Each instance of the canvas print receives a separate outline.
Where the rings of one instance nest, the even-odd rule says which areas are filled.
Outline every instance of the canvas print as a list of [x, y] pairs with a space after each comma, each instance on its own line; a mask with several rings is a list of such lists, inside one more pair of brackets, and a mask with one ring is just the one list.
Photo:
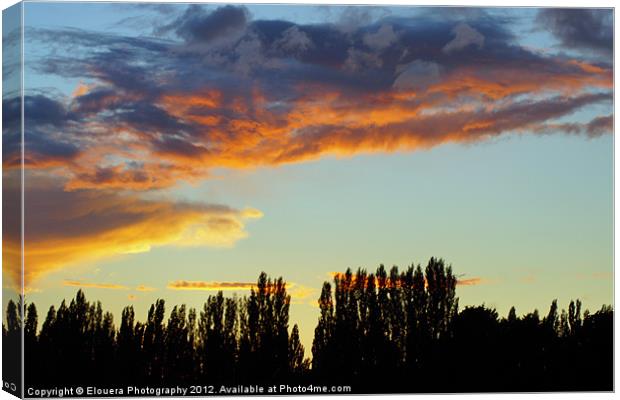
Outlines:
[[27, 1], [3, 10], [3, 390], [22, 398], [93, 397], [599, 391], [613, 391], [613, 9], [600, 8], [507, 8], [269, 4], [50, 2]]

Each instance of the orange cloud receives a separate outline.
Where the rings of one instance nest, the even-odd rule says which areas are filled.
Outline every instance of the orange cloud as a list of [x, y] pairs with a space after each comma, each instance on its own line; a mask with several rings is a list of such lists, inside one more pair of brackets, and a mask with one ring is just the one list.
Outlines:
[[[209, 146], [201, 139], [164, 145], [155, 149], [142, 147], [146, 160], [158, 158], [160, 163], [144, 163], [140, 169], [129, 169], [121, 164], [93, 171], [91, 166], [80, 167], [81, 172], [72, 176], [67, 185], [68, 189], [91, 188], [115, 188], [128, 187], [140, 190], [172, 186], [180, 180], [192, 182], [208, 177], [211, 169], [220, 167], [245, 168], [303, 162], [327, 155], [346, 156], [367, 153], [422, 150], [448, 143], [474, 143], [509, 132], [537, 132], [546, 121], [566, 115], [585, 105], [610, 99], [607, 94], [584, 94], [571, 97], [546, 98], [526, 103], [512, 100], [494, 105], [482, 101], [476, 108], [468, 105], [452, 109], [439, 105], [440, 96], [435, 100], [428, 97], [416, 100], [394, 100], [387, 103], [349, 100], [327, 96], [297, 102], [287, 116], [274, 116], [266, 109], [256, 109], [253, 119], [229, 119], [209, 131]], [[483, 87], [472, 81], [476, 88]], [[502, 85], [496, 90], [506, 90]]]
[[117, 189], [119, 188], [137, 190], [144, 190], [171, 187], [180, 180], [195, 181], [203, 177], [207, 174], [199, 174], [191, 168], [168, 164], [154, 163], [144, 163], [140, 170], [130, 169], [122, 165], [118, 165], [106, 167], [101, 167], [94, 170], [90, 167], [82, 167], [78, 165], [74, 166], [74, 175], [65, 185], [65, 190], [94, 189]]
[[[487, 282], [487, 280], [479, 277], [472, 277], [474, 278], [461, 279], [457, 279], [456, 286], [472, 286], [482, 284]], [[338, 272], [330, 272], [328, 275], [335, 279], [342, 280], [345, 278], [345, 274]], [[355, 285], [357, 280], [356, 274], [352, 274], [351, 279], [352, 284]], [[398, 280], [395, 285], [399, 288], [401, 284]], [[376, 279], [376, 276], [372, 276]], [[365, 281], [365, 286], [367, 283]], [[388, 280], [389, 282], [389, 277]], [[426, 286], [426, 281], [425, 284]]]
[[457, 281], [457, 285], [462, 286], [473, 286], [485, 283], [487, 281], [479, 277], [473, 277], [475, 278], [462, 279], [458, 279]]
[[[381, 153], [422, 150], [448, 143], [476, 143], [509, 133], [584, 132], [592, 136], [612, 132], [610, 116], [597, 117], [582, 127], [553, 122], [588, 105], [611, 101], [612, 68], [581, 61], [549, 58], [544, 60], [544, 68], [524, 60], [505, 65], [495, 64], [456, 67], [427, 82], [421, 87], [398, 87], [354, 93], [330, 84], [295, 82], [290, 90], [296, 94], [283, 102], [274, 100], [257, 85], [242, 93], [228, 93], [212, 87], [198, 88], [192, 91], [164, 90], [161, 95], [147, 99], [139, 94], [97, 87], [84, 88], [65, 108], [94, 114], [114, 112], [125, 104], [143, 103], [153, 115], [112, 120], [87, 118], [80, 124], [93, 133], [89, 141], [83, 141], [79, 150], [63, 156], [54, 154], [33, 155], [27, 163], [32, 168], [46, 168], [68, 178], [64, 186], [68, 190], [91, 189], [147, 190], [174, 186], [181, 181], [196, 182], [209, 177], [214, 168], [251, 168], [301, 162], [331, 155], [348, 156], [364, 153]], [[6, 158], [13, 165], [19, 165], [13, 153]]]
[[460, 69], [429, 88], [430, 93], [437, 92], [447, 94], [451, 97], [467, 94], [487, 97], [492, 100], [500, 100], [514, 95], [527, 93], [531, 94], [538, 93], [543, 94], [549, 91], [557, 91], [569, 94], [591, 87], [609, 89], [613, 86], [612, 71], [583, 62], [574, 60], [564, 63], [557, 61], [553, 67], [557, 72], [546, 70], [532, 69], [524, 70], [523, 66], [503, 66], [499, 68], [474, 68]]
[[84, 288], [96, 288], [100, 289], [121, 290], [126, 290], [129, 288], [126, 286], [117, 284], [99, 283], [85, 282], [74, 280], [65, 280], [63, 283], [64, 286]]
[[[258, 218], [262, 215], [260, 211], [253, 209], [236, 210], [225, 206], [194, 203], [178, 203], [161, 200], [146, 200], [130, 195], [123, 195], [102, 191], [90, 191], [66, 192], [50, 187], [36, 188], [27, 188], [26, 207], [29, 211], [25, 218], [25, 281], [27, 287], [41, 274], [76, 264], [129, 254], [147, 252], [152, 248], [162, 246], [197, 246], [230, 247], [236, 242], [248, 236], [245, 227], [246, 221]], [[5, 236], [3, 246], [3, 260], [15, 286], [20, 286], [20, 244], [19, 231]], [[7, 225], [18, 216], [7, 217]], [[18, 226], [18, 219], [12, 222]]]
[[81, 82], [79, 82], [72, 94], [73, 98], [77, 97], [82, 96], [88, 93], [90, 89], [90, 86], [85, 84]]
[[143, 285], [140, 285], [136, 287], [136, 290], [142, 292], [148, 292], [157, 290], [155, 288]]
[[[76, 40], [84, 33], [65, 30], [39, 30], [40, 39], [54, 43], [74, 43], [80, 55], [66, 58], [50, 53], [53, 73], [76, 78], [80, 83], [72, 95], [63, 99], [50, 95], [31, 95], [24, 99], [25, 114], [39, 116], [28, 121], [37, 136], [34, 143], [27, 143], [28, 157], [25, 165], [64, 177], [66, 190], [99, 189], [147, 190], [173, 187], [181, 181], [193, 183], [210, 177], [214, 168], [252, 168], [302, 162], [323, 157], [422, 150], [449, 143], [472, 144], [508, 134], [542, 134], [554, 131], [595, 135], [612, 132], [611, 112], [594, 116], [587, 127], [558, 123], [559, 119], [589, 106], [607, 101], [611, 107], [613, 84], [613, 64], [604, 58], [590, 58], [593, 54], [543, 52], [519, 45], [501, 20], [457, 22], [446, 19], [440, 24], [417, 24], [400, 20], [385, 21], [379, 32], [390, 40], [379, 44], [374, 25], [363, 24], [346, 33], [337, 24], [317, 24], [312, 27], [313, 35], [305, 34], [310, 27], [295, 24], [280, 35], [256, 24], [249, 24], [239, 32], [248, 40], [220, 42], [218, 46], [196, 47], [192, 40], [165, 44], [149, 38], [132, 41], [111, 32], [103, 42]], [[21, 163], [18, 139], [4, 156], [5, 166], [15, 168]], [[123, 58], [105, 61], [119, 43], [128, 49]], [[466, 31], [475, 37], [474, 48], [459, 42], [459, 34]], [[8, 110], [19, 116], [21, 99], [7, 101]], [[334, 42], [330, 51], [315, 52], [329, 36]], [[8, 131], [19, 132], [21, 121], [11, 118]], [[289, 42], [295, 31], [296, 47]], [[611, 30], [606, 23], [596, 29]], [[440, 37], [453, 38], [442, 43]], [[100, 36], [93, 32], [89, 40]]]

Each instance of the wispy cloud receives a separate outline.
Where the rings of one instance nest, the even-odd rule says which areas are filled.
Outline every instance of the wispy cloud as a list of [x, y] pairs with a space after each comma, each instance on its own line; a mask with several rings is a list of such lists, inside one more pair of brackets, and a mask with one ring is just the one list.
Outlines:
[[316, 288], [311, 287], [303, 285], [296, 283], [287, 283], [287, 291], [291, 296], [291, 304], [298, 304], [317, 305], [317, 300], [319, 292]]
[[[199, 281], [177, 280], [168, 283], [167, 288], [171, 290], [200, 291], [248, 291], [252, 289], [256, 289], [257, 285], [255, 282], [242, 282], [220, 281]], [[285, 288], [290, 296], [292, 304], [314, 304], [318, 291], [314, 288], [293, 282], [286, 282]]]
[[148, 292], [158, 290], [155, 288], [143, 285], [140, 285], [136, 287], [135, 290], [142, 292]]
[[596, 279], [609, 280], [613, 279], [613, 272], [609, 271], [610, 272], [594, 272], [592, 273], [592, 277]]
[[613, 272], [611, 271], [596, 271], [587, 274], [581, 273], [576, 274], [577, 278], [583, 280], [606, 280], [613, 281]]
[[484, 279], [479, 277], [471, 277], [473, 278], [462, 279], [458, 279], [457, 281], [457, 285], [460, 286], [474, 286], [486, 283], [488, 282]]
[[530, 284], [535, 283], [537, 279], [535, 278], [537, 277], [532, 274], [530, 274], [520, 278], [520, 281], [523, 283]]
[[100, 283], [86, 282], [75, 280], [64, 280], [63, 283], [64, 286], [84, 288], [95, 288], [99, 289], [120, 290], [128, 290], [129, 288], [123, 285], [106, 283]]
[[198, 281], [177, 280], [168, 283], [167, 288], [173, 290], [197, 290], [210, 291], [231, 290], [235, 291], [246, 290], [256, 287], [256, 283], [246, 282], [227, 282], [205, 281]]

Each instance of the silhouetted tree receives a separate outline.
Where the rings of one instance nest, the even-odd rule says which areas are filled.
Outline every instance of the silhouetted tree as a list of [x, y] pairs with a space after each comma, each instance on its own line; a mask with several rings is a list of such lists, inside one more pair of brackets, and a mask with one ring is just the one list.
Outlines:
[[146, 376], [149, 382], [161, 382], [163, 378], [165, 334], [164, 326], [165, 300], [159, 299], [150, 307], [146, 324], [144, 331], [142, 351], [144, 355], [143, 359], [145, 363]]
[[310, 361], [304, 358], [305, 352], [304, 347], [301, 343], [299, 335], [299, 330], [296, 323], [293, 327], [289, 340], [288, 347], [288, 376], [296, 381], [303, 378], [304, 374], [309, 373]]
[[39, 366], [40, 364], [38, 360], [40, 356], [38, 353], [39, 348], [38, 343], [37, 331], [38, 325], [38, 316], [36, 307], [34, 303], [30, 303], [27, 308], [26, 317], [24, 325], [24, 361], [25, 373], [31, 375], [37, 375]]
[[[193, 333], [190, 332], [190, 326], [188, 322], [187, 314], [185, 305], [173, 307], [168, 320], [164, 335], [165, 348], [164, 353], [164, 364], [163, 373], [166, 379], [172, 382], [176, 381], [183, 382], [187, 382], [196, 372], [193, 361], [194, 351]], [[194, 316], [196, 311], [191, 311]]]
[[221, 291], [215, 296], [209, 296], [198, 321], [199, 343], [199, 353], [202, 357], [202, 366], [203, 376], [223, 382], [234, 381], [237, 349], [237, 335], [238, 323], [237, 308], [238, 304], [236, 299], [225, 299]]
[[[503, 350], [499, 344], [500, 327], [496, 310], [482, 306], [476, 307], [467, 307], [453, 318], [449, 331], [451, 335], [449, 342], [449, 367], [453, 372], [453, 379], [450, 383], [464, 391], [497, 391], [502, 389], [499, 381], [490, 380], [489, 377], [496, 375], [496, 371], [501, 361], [499, 357]], [[454, 357], [457, 353], [459, 357]]]
[[320, 315], [317, 327], [315, 329], [312, 350], [313, 357], [312, 362], [312, 366], [313, 372], [317, 378], [325, 379], [331, 375], [335, 364], [334, 360], [336, 353], [334, 346], [333, 332], [334, 328], [334, 308], [332, 296], [331, 286], [329, 282], [324, 282], [320, 297], [318, 301], [320, 310]]
[[505, 318], [499, 318], [497, 310], [481, 306], [468, 306], [459, 312], [455, 276], [442, 260], [432, 258], [425, 268], [412, 265], [402, 273], [394, 266], [388, 273], [382, 265], [373, 274], [360, 269], [335, 275], [333, 285], [325, 281], [318, 301], [320, 313], [312, 345], [312, 361], [306, 359], [297, 324], [289, 331], [289, 296], [282, 278], [272, 280], [263, 272], [248, 297], [224, 297], [222, 292], [207, 297], [200, 313], [183, 305], [173, 306], [166, 320], [164, 300], [159, 299], [150, 307], [145, 323], [137, 322], [133, 307], [123, 308], [119, 328], [115, 328], [112, 314], [104, 311], [100, 302], [88, 302], [81, 289], [68, 304], [63, 300], [58, 308], [50, 307], [40, 330], [36, 306], [28, 303], [24, 320], [21, 315], [21, 300], [8, 302], [3, 325], [4, 360], [19, 356], [20, 347], [7, 349], [6, 343], [19, 343], [23, 331], [26, 348], [26, 385], [31, 386], [70, 384], [183, 384], [328, 383], [352, 385], [357, 393], [385, 392], [387, 382], [391, 392], [413, 392], [613, 390], [613, 309], [606, 305], [596, 312], [581, 311], [581, 301], [572, 301], [561, 311], [555, 299], [542, 321], [537, 310], [522, 316], [512, 307]]
[[247, 321], [244, 321], [243, 326], [248, 331], [243, 333], [247, 341], [242, 363], [249, 364], [252, 377], [256, 382], [272, 381], [286, 375], [288, 371], [288, 317], [290, 301], [290, 297], [286, 292], [286, 285], [281, 277], [272, 281], [264, 272], [259, 276], [256, 288], [252, 288], [250, 296], [245, 301]]
[[119, 367], [118, 381], [124, 383], [131, 383], [136, 381], [139, 377], [137, 373], [141, 366], [139, 362], [140, 348], [141, 348], [140, 337], [137, 336], [137, 327], [135, 324], [135, 312], [133, 306], [127, 306], [122, 311], [121, 322], [117, 338], [117, 354]]
[[15, 385], [18, 390], [21, 386], [21, 379], [22, 359], [21, 355], [22, 341], [22, 300], [21, 295], [16, 302], [9, 300], [7, 307], [2, 331], [3, 335], [3, 365], [5, 366], [3, 370], [3, 379], [6, 383]]

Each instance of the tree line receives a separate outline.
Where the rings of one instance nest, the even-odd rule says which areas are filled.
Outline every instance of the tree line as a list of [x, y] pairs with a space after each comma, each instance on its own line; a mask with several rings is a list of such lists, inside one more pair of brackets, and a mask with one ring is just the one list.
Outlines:
[[336, 275], [332, 284], [324, 282], [319, 302], [320, 315], [313, 342], [312, 374], [315, 380], [336, 383], [340, 381], [355, 382], [358, 390], [364, 392], [436, 392], [613, 390], [613, 311], [609, 305], [592, 314], [587, 310], [582, 314], [581, 301], [571, 301], [567, 310], [559, 310], [557, 301], [553, 301], [547, 314], [541, 318], [537, 309], [519, 318], [513, 306], [506, 318], [500, 318], [496, 310], [483, 306], [469, 306], [459, 310], [456, 294], [457, 278], [443, 260], [431, 258], [425, 268], [412, 266], [401, 272], [396, 266], [388, 271], [381, 265], [374, 274], [361, 269]]
[[594, 313], [582, 312], [580, 301], [571, 301], [567, 310], [560, 310], [555, 300], [543, 318], [535, 311], [519, 317], [513, 307], [505, 318], [500, 318], [495, 310], [484, 305], [459, 309], [456, 293], [457, 278], [443, 260], [431, 258], [424, 269], [419, 264], [400, 271], [396, 266], [388, 271], [381, 265], [373, 274], [363, 269], [335, 275], [333, 282], [325, 282], [318, 300], [320, 312], [309, 359], [300, 341], [298, 325], [289, 325], [290, 298], [283, 278], [271, 279], [263, 272], [247, 297], [225, 297], [221, 291], [208, 297], [200, 310], [181, 305], [172, 307], [166, 320], [166, 303], [161, 298], [151, 305], [145, 322], [138, 321], [132, 306], [123, 308], [120, 323], [116, 328], [111, 313], [104, 311], [100, 302], [89, 302], [81, 290], [70, 302], [50, 307], [41, 325], [35, 303], [25, 304], [25, 317], [20, 316], [21, 304], [9, 301], [3, 326], [4, 357], [11, 357], [11, 343], [21, 339], [22, 323], [24, 332], [26, 385], [89, 384], [197, 384], [242, 384], [299, 383], [351, 385], [357, 393], [582, 390], [613, 390], [613, 311], [608, 305]]

